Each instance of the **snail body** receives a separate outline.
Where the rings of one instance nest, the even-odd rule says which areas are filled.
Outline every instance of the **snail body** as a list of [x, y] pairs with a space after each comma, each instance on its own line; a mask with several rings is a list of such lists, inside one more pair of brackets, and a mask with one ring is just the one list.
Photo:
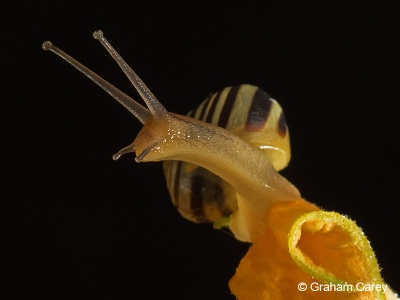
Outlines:
[[[290, 158], [290, 154], [287, 129], [279, 105], [268, 97], [268, 106], [275, 105], [273, 122], [269, 126], [266, 110], [247, 108], [247, 117], [230, 117], [225, 124], [237, 124], [229, 130], [201, 120], [168, 112], [136, 74], [119, 55], [104, 37], [101, 31], [96, 31], [94, 35], [114, 58], [145, 102], [148, 108], [144, 107], [49, 42], [43, 43], [43, 49], [52, 51], [68, 62], [92, 80], [123, 105], [144, 124], [133, 143], [124, 148], [114, 155], [113, 159], [118, 159], [121, 155], [131, 152], [136, 152], [135, 162], [150, 161], [180, 161], [202, 167], [227, 183], [226, 188], [230, 190], [229, 194], [232, 199], [236, 198], [229, 213], [228, 225], [237, 239], [244, 241], [252, 241], [259, 235], [262, 230], [266, 212], [272, 203], [298, 199], [300, 195], [297, 189], [275, 170], [285, 166]], [[270, 127], [276, 128], [275, 134], [269, 134], [273, 131], [268, 129], [267, 142], [263, 143], [259, 141], [260, 129]], [[256, 94], [259, 89], [248, 85], [238, 88], [245, 94]], [[250, 142], [243, 138], [246, 127], [249, 132]], [[211, 107], [214, 102], [206, 101], [203, 106]], [[216, 120], [218, 125], [218, 118], [204, 114], [208, 118]], [[175, 187], [170, 187], [170, 191], [174, 193]], [[222, 216], [217, 216], [213, 221], [218, 220]], [[194, 169], [188, 165], [187, 170]], [[216, 200], [210, 200], [212, 204]], [[246, 120], [241, 122], [236, 120]]]

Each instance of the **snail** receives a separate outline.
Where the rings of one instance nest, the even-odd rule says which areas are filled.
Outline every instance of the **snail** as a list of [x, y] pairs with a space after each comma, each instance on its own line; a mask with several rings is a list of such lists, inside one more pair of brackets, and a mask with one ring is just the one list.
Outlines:
[[[252, 224], [264, 222], [262, 216], [271, 203], [282, 200], [286, 201], [300, 198], [298, 190], [276, 171], [285, 167], [290, 159], [289, 135], [282, 109], [279, 104], [263, 91], [251, 85], [243, 85], [227, 88], [211, 96], [186, 116], [176, 114], [167, 111], [154, 95], [105, 38], [101, 31], [96, 31], [93, 35], [107, 50], [119, 65], [147, 105], [146, 108], [91, 71], [48, 41], [42, 44], [43, 50], [50, 50], [68, 62], [92, 80], [129, 110], [144, 126], [132, 144], [122, 149], [113, 156], [114, 160], [127, 153], [136, 152], [135, 162], [164, 160], [164, 167], [168, 188], [174, 204], [185, 218], [197, 222], [215, 222], [217, 227], [227, 224], [238, 240], [251, 241], [259, 231]], [[214, 196], [219, 193], [223, 193], [222, 198], [207, 198], [208, 195]], [[193, 192], [192, 188], [197, 189], [197, 193]], [[250, 201], [251, 205], [243, 204]]]

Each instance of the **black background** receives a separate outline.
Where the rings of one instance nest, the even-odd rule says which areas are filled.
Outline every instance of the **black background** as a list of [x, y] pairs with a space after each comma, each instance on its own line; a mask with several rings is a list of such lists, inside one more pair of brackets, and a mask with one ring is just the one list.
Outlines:
[[363, 229], [376, 253], [385, 280], [399, 292], [399, 200], [398, 173], [400, 30], [396, 2], [349, 1], [327, 5], [316, 1], [290, 5], [264, 2], [257, 5], [248, 1], [240, 4], [188, 2], [181, 4], [130, 1], [127, 5], [115, 1], [107, 4], [41, 3], [20, 4], [1, 10], [1, 51], [2, 160], [1, 241], [3, 266], [0, 270], [8, 277], [0, 291], [9, 295], [6, 299], [17, 299], [23, 294], [49, 299], [137, 299], [143, 293], [146, 299], [232, 299], [227, 284], [248, 247], [224, 232], [183, 220], [173, 207], [167, 193], [160, 163], [134, 163], [134, 155], [128, 155], [115, 162], [110, 158], [116, 151], [132, 142], [141, 127], [138, 121], [98, 87], [56, 56], [41, 49], [42, 42], [49, 40], [136, 99], [137, 95], [118, 67], [91, 34], [99, 28], [169, 111], [183, 114], [200, 103], [208, 94], [227, 86], [248, 83], [260, 86], [283, 106], [291, 134], [292, 162], [282, 174], [298, 187], [303, 197], [329, 211], [336, 211], [349, 216]]

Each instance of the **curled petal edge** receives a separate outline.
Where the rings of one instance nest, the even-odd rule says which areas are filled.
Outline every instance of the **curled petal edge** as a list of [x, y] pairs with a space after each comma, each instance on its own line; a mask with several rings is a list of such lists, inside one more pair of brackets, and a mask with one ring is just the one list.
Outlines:
[[[268, 224], [263, 235], [254, 241], [248, 252], [241, 262], [229, 284], [232, 292], [239, 300], [252, 299], [287, 299], [291, 297], [297, 299], [337, 299], [338, 295], [342, 299], [399, 299], [381, 279], [380, 270], [375, 255], [367, 238], [355, 222], [344, 216], [335, 212], [327, 212], [300, 198], [299, 200], [274, 205], [267, 214]], [[343, 287], [352, 286], [353, 290], [349, 292], [337, 291], [332, 288], [328, 291], [300, 291], [298, 287], [299, 283], [304, 283], [309, 287], [314, 283], [319, 286]], [[359, 290], [355, 289], [358, 282], [363, 286], [372, 285], [387, 286], [385, 291], [375, 289], [369, 290]]]

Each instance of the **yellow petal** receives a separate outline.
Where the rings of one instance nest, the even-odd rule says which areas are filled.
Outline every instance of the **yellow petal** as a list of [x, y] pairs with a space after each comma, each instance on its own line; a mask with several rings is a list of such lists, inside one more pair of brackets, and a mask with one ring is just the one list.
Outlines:
[[360, 228], [352, 221], [346, 217], [335, 212], [315, 211], [316, 212], [307, 213], [298, 218], [294, 223], [289, 235], [288, 244], [290, 253], [293, 259], [302, 269], [315, 278], [328, 283], [343, 284], [347, 282], [355, 285], [360, 282], [365, 284], [369, 283], [374, 284], [382, 284], [379, 268], [373, 251], [368, 241]]
[[352, 221], [346, 217], [337, 213], [323, 211], [304, 200], [279, 203], [273, 206], [266, 217], [268, 225], [264, 232], [253, 244], [246, 255], [242, 260], [234, 276], [229, 283], [231, 290], [239, 300], [269, 299], [385, 299], [383, 288], [389, 293], [389, 289], [381, 278], [377, 261], [368, 241], [359, 227]]

